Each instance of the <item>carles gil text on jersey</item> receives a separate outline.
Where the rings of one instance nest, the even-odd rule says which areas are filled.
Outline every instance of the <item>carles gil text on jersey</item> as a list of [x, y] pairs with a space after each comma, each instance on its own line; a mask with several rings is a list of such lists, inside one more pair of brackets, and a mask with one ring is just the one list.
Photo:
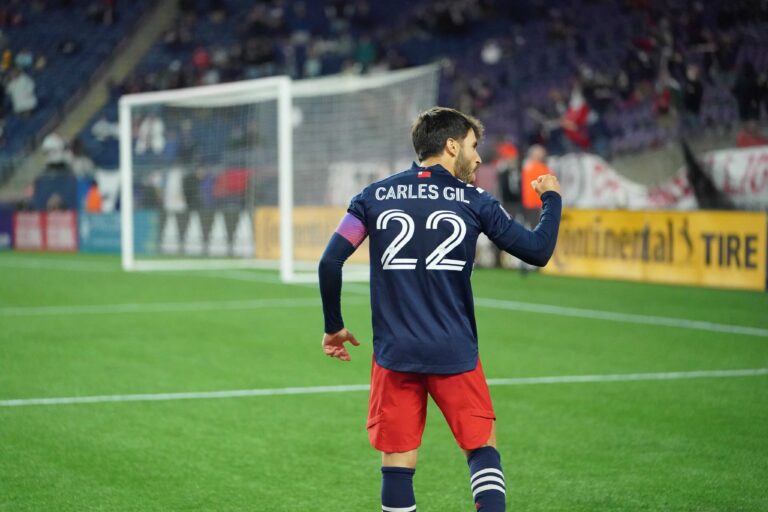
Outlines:
[[436, 184], [407, 184], [403, 184], [389, 187], [378, 187], [375, 191], [375, 198], [379, 201], [393, 199], [437, 199], [442, 197], [447, 200], [457, 201], [469, 204], [469, 200], [465, 199], [465, 189], [461, 187], [443, 187], [442, 190]]

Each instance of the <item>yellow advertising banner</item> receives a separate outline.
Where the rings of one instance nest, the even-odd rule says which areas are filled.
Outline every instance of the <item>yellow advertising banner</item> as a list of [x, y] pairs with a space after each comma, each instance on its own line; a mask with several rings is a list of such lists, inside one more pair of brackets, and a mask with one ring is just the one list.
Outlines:
[[[308, 262], [318, 262], [328, 242], [342, 218], [346, 213], [346, 208], [332, 207], [294, 207], [293, 214], [294, 260]], [[255, 251], [256, 259], [280, 259], [280, 217], [279, 208], [274, 207], [257, 208], [254, 214], [254, 229]], [[358, 248], [348, 261], [352, 263], [367, 263], [369, 259], [368, 244], [367, 240]]]
[[766, 289], [766, 214], [749, 212], [726, 212], [704, 211], [684, 212], [584, 210], [565, 209], [563, 214], [555, 253], [544, 271], [551, 274], [598, 277], [717, 287], [762, 290]]

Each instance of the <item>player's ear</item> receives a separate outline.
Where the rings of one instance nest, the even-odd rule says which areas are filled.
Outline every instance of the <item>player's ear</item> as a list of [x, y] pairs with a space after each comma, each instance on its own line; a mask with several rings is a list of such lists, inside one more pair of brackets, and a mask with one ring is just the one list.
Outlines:
[[452, 138], [448, 138], [446, 141], [445, 149], [448, 153], [452, 157], [457, 155], [459, 150], [459, 142]]

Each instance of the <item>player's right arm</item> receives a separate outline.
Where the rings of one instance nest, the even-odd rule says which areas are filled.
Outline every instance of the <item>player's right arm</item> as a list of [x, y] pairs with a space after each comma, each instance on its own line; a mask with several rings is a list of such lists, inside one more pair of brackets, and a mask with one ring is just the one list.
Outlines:
[[347, 361], [351, 359], [344, 345], [347, 340], [354, 345], [360, 345], [354, 335], [345, 329], [341, 311], [342, 268], [344, 263], [364, 240], [367, 235], [367, 230], [362, 221], [351, 213], [347, 213], [332, 236], [321, 258], [318, 270], [320, 289], [323, 307], [325, 330], [322, 342], [323, 351], [326, 355]]
[[512, 219], [495, 199], [486, 201], [481, 210], [481, 216], [484, 225], [483, 230], [498, 247], [530, 264], [538, 266], [545, 266], [554, 251], [558, 233], [562, 206], [559, 183], [554, 175], [543, 175], [532, 181], [531, 185], [540, 197], [543, 204], [540, 222], [533, 230], [529, 230]]

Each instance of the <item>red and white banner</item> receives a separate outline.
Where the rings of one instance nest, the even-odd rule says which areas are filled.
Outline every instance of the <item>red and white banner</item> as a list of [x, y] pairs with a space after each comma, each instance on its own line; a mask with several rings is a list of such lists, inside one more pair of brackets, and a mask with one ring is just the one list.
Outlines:
[[749, 148], [706, 152], [701, 159], [705, 169], [717, 188], [726, 194], [739, 209], [763, 210], [768, 208], [768, 145]]
[[[634, 209], [695, 210], [698, 206], [684, 167], [663, 184], [652, 186], [643, 185], [625, 178], [599, 156], [590, 154], [569, 154], [548, 159], [548, 165], [559, 178], [562, 186], [565, 206], [576, 208], [611, 209], [617, 208]], [[761, 147], [715, 151], [699, 156], [705, 170], [717, 188], [730, 198], [738, 209], [749, 210], [768, 210], [768, 146]]]
[[60, 212], [17, 212], [14, 216], [14, 248], [18, 250], [37, 251], [51, 251], [76, 252], [78, 248], [77, 225], [76, 213], [72, 211], [64, 211]]
[[651, 187], [634, 182], [624, 177], [600, 157], [592, 154], [578, 154], [574, 153], [548, 159], [549, 166], [560, 180], [563, 194], [564, 206], [575, 208], [612, 209], [695, 209], [697, 205], [695, 198], [684, 176], [676, 176], [661, 187]]
[[46, 233], [46, 249], [52, 251], [76, 252], [78, 248], [77, 223], [76, 213], [73, 211], [47, 212]]
[[44, 214], [39, 212], [18, 212], [14, 214], [13, 225], [14, 240], [13, 243], [14, 249], [21, 250], [43, 250], [44, 244], [43, 218]]

